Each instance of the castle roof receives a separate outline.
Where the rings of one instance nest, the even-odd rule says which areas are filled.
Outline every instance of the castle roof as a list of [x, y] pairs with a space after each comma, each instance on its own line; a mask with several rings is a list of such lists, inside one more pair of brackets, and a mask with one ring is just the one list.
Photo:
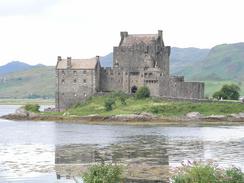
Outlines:
[[[95, 69], [96, 65], [97, 65], [98, 61], [96, 57], [88, 59], [71, 59], [71, 69]], [[66, 59], [61, 59], [63, 60], [58, 61], [57, 65], [57, 69], [67, 69], [68, 67], [68, 60]]]
[[132, 46], [136, 44], [142, 43], [149, 44], [153, 41], [157, 39], [158, 35], [156, 34], [133, 34], [129, 35], [125, 37], [124, 38], [122, 43], [121, 46]]

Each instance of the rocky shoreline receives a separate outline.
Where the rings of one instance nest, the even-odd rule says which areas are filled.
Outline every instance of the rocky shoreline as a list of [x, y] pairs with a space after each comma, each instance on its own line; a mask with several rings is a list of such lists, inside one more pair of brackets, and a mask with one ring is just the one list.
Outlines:
[[244, 122], [244, 113], [233, 114], [227, 115], [215, 115], [205, 116], [197, 112], [193, 112], [189, 113], [184, 116], [173, 116], [175, 117], [158, 116], [150, 113], [146, 113], [119, 115], [103, 116], [96, 114], [89, 115], [85, 116], [81, 116], [69, 115], [67, 112], [62, 115], [49, 115], [41, 113], [35, 113], [27, 111], [20, 107], [15, 113], [6, 115], [0, 117], [1, 118], [9, 120], [28, 121], [50, 121], [73, 122], [79, 122], [83, 123], [88, 122], [95, 122], [99, 123], [104, 122], [132, 122], [130, 123], [137, 122], [148, 122], [148, 124], [155, 123], [159, 123], [190, 122]]

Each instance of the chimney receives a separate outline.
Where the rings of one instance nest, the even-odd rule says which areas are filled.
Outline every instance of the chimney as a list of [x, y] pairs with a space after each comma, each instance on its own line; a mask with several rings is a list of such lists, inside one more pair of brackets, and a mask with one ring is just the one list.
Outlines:
[[67, 57], [67, 69], [71, 69], [72, 65], [71, 64], [71, 57]]
[[163, 39], [163, 31], [162, 30], [158, 30], [158, 36]]
[[61, 56], [58, 56], [57, 59], [58, 62], [62, 60]]
[[121, 35], [121, 39], [123, 39], [128, 36], [128, 32], [121, 32], [120, 35]]
[[97, 55], [96, 58], [97, 61], [100, 61], [100, 56]]

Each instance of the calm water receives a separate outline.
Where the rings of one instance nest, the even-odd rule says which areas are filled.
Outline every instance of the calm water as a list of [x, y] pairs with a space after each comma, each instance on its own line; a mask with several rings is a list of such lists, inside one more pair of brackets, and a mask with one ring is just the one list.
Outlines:
[[[127, 168], [129, 177], [136, 178], [164, 179], [168, 175], [170, 168], [179, 165], [182, 161], [191, 160], [214, 160], [218, 162], [223, 166], [235, 165], [241, 167], [244, 171], [244, 126], [228, 126], [208, 127], [188, 126], [190, 127], [136, 126], [85, 125], [79, 124], [70, 124], [50, 122], [25, 122], [9, 121], [0, 119], [0, 182], [22, 182], [26, 183], [33, 182], [41, 183], [58, 182], [74, 182], [72, 178], [79, 175], [84, 168], [91, 163], [104, 161], [113, 162], [122, 162]], [[6, 114], [14, 111], [17, 106], [0, 106], [0, 115]]]

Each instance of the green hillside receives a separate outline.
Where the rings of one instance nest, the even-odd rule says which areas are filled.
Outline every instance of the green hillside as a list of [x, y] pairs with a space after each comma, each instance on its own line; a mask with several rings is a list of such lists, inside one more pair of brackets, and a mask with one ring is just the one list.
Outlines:
[[171, 48], [170, 63], [170, 73], [172, 74], [176, 74], [187, 68], [191, 67], [193, 64], [197, 64], [201, 62], [206, 58], [209, 53], [210, 49], [189, 48], [181, 48], [173, 47]]
[[55, 72], [54, 67], [46, 66], [37, 66], [24, 71], [15, 72], [0, 76], [0, 98], [52, 98], [54, 97], [55, 85]]
[[243, 81], [244, 79], [244, 43], [238, 43], [234, 44], [224, 44], [213, 47], [206, 58], [200, 62], [192, 65], [177, 72], [177, 74], [181, 74], [185, 76], [187, 79], [202, 80], [216, 80], [214, 81], [228, 80]]
[[[171, 74], [176, 75], [184, 75], [186, 81], [201, 81], [205, 82], [205, 96], [211, 97], [213, 93], [221, 88], [223, 84], [236, 83], [241, 87], [241, 95], [244, 96], [244, 43], [238, 43], [234, 44], [225, 44], [216, 46], [210, 50], [209, 49], [187, 48], [172, 48], [171, 58]], [[54, 67], [42, 66], [32, 66], [31, 68], [24, 71], [20, 71], [6, 74], [0, 74], [0, 98], [53, 98], [55, 90], [55, 72]], [[102, 65], [107, 66], [111, 65], [112, 57], [111, 53], [102, 60]]]

